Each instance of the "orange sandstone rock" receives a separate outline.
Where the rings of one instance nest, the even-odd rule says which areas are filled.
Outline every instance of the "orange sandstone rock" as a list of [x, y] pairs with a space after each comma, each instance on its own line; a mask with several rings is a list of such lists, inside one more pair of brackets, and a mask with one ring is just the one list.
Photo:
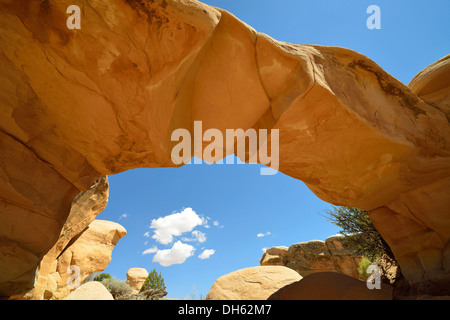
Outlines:
[[[193, 120], [203, 121], [203, 129], [279, 129], [279, 171], [305, 182], [319, 198], [337, 205], [347, 205], [373, 211], [371, 215], [382, 235], [393, 248], [409, 283], [423, 294], [427, 294], [427, 283], [438, 283], [437, 290], [448, 294], [448, 246], [450, 235], [448, 190], [450, 173], [449, 148], [450, 130], [445, 103], [449, 87], [439, 79], [446, 79], [448, 59], [442, 60], [417, 77], [409, 87], [389, 75], [370, 59], [349, 49], [308, 45], [295, 45], [278, 41], [258, 32], [228, 13], [193, 0], [160, 0], [150, 1], [118, 0], [78, 1], [83, 10], [81, 30], [68, 30], [66, 8], [73, 3], [69, 1], [21, 1], [2, 1], [0, 8], [0, 200], [2, 208], [0, 231], [0, 293], [4, 297], [31, 289], [36, 268], [44, 255], [55, 245], [69, 213], [72, 200], [79, 191], [87, 191], [100, 176], [122, 172], [131, 168], [175, 166], [170, 157], [173, 141], [169, 138], [175, 128], [192, 130]], [[401, 235], [391, 232], [392, 220], [402, 229]]]

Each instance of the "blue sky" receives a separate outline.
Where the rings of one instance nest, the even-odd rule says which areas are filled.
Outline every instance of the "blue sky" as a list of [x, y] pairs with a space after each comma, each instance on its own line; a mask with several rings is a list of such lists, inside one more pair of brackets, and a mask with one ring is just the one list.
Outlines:
[[[206, 295], [216, 279], [225, 274], [239, 269], [258, 265], [264, 249], [279, 245], [286, 246], [299, 242], [325, 238], [338, 232], [337, 228], [320, 215], [332, 206], [317, 198], [304, 184], [281, 173], [270, 176], [260, 176], [260, 165], [254, 164], [216, 165], [192, 164], [179, 168], [135, 169], [109, 177], [110, 185], [110, 199], [107, 207], [97, 218], [118, 222], [126, 228], [128, 233], [114, 248], [111, 262], [105, 271], [120, 279], [125, 279], [128, 268], [139, 267], [162, 272], [170, 298], [191, 298], [195, 289], [197, 297]], [[319, 0], [313, 1], [291, 0], [210, 0], [202, 2], [226, 9], [259, 31], [283, 41], [299, 44], [315, 44], [346, 47], [365, 54], [392, 75], [406, 84], [422, 69], [450, 52], [450, 0], [421, 1], [345, 0]], [[367, 7], [374, 4], [381, 8], [381, 30], [370, 30], [366, 27]]]

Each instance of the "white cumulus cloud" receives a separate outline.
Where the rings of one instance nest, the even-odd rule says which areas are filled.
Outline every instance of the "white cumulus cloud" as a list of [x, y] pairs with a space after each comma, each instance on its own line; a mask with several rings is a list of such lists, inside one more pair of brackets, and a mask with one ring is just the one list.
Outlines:
[[199, 216], [196, 213], [192, 208], [185, 208], [183, 211], [165, 216], [157, 219], [153, 219], [150, 228], [155, 229], [154, 233], [152, 237], [154, 239], [158, 242], [162, 244], [168, 244], [172, 242], [174, 236], [179, 236], [183, 233], [192, 231], [195, 227], [203, 223], [203, 219]]
[[193, 255], [195, 249], [192, 245], [185, 244], [180, 241], [174, 243], [171, 249], [159, 250], [156, 253], [153, 259], [153, 262], [157, 262], [161, 265], [166, 267], [175, 264], [181, 264], [185, 262], [187, 258]]
[[205, 250], [197, 257], [203, 260], [206, 259], [210, 258], [210, 256], [212, 256], [215, 252], [215, 250], [213, 249], [207, 249]]

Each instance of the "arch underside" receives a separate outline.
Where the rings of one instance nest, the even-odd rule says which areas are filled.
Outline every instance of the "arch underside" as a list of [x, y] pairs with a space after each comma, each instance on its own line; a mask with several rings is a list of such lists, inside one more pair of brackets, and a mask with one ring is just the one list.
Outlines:
[[[79, 1], [83, 11], [81, 30], [67, 30], [65, 9], [72, 3], [65, 1], [38, 2], [18, 1], [0, 4], [0, 89], [0, 205], [2, 209], [0, 229], [0, 296], [25, 291], [32, 284], [35, 270], [41, 258], [55, 243], [69, 212], [72, 200], [78, 192], [88, 189], [99, 177], [139, 167], [162, 167], [175, 166], [171, 159], [171, 133], [181, 127], [193, 133], [193, 121], [201, 121], [203, 130], [250, 129], [279, 130], [279, 171], [305, 182], [316, 195], [327, 202], [370, 210], [374, 224], [391, 247], [414, 293], [449, 294], [450, 246], [450, 200], [449, 121], [439, 105], [426, 102], [409, 87], [392, 77], [367, 57], [349, 49], [311, 45], [295, 45], [278, 41], [258, 32], [225, 11], [194, 1], [165, 0], [144, 2], [119, 0]], [[225, 153], [232, 152], [234, 146], [227, 146]]]

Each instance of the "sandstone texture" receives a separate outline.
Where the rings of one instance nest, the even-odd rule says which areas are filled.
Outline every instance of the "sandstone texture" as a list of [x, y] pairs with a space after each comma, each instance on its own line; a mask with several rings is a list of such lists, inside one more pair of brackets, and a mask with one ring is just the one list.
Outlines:
[[145, 268], [132, 268], [128, 270], [126, 275], [128, 283], [136, 292], [135, 293], [139, 292], [143, 285], [149, 273], [148, 272]]
[[277, 265], [286, 266], [286, 265], [288, 261], [288, 247], [280, 246], [276, 246], [278, 247], [273, 247], [266, 250], [263, 255], [260, 261], [260, 265], [262, 266], [269, 265]]
[[408, 85], [422, 100], [442, 111], [450, 122], [450, 54], [435, 62], [417, 74]]
[[[79, 278], [81, 283], [91, 274], [105, 269], [111, 260], [112, 251], [117, 243], [127, 232], [121, 225], [114, 222], [102, 220], [94, 220], [86, 229], [86, 230], [77, 236], [72, 243], [67, 246], [52, 263], [42, 268], [46, 275], [40, 275], [36, 282], [36, 288], [25, 295], [25, 299], [53, 299], [60, 300], [64, 298], [73, 290], [67, 284], [70, 277], [75, 277], [75, 271], [68, 269], [71, 266], [79, 267]], [[72, 286], [75, 282], [71, 281]]]
[[238, 270], [225, 275], [216, 280], [205, 299], [208, 300], [267, 300], [273, 294], [283, 287], [300, 280], [301, 276], [291, 269], [281, 266], [257, 266]]
[[104, 285], [97, 281], [92, 281], [84, 284], [68, 295], [64, 300], [115, 300], [111, 294]]
[[360, 277], [357, 269], [361, 260], [361, 256], [354, 255], [343, 241], [344, 235], [336, 235], [327, 238], [325, 241], [315, 240], [293, 244], [289, 248], [283, 247], [282, 251], [277, 247], [268, 249], [263, 255], [259, 264], [264, 265], [282, 265], [290, 268], [296, 271], [303, 277], [316, 272], [335, 272], [358, 278]]
[[[0, 201], [0, 297], [26, 292], [32, 288], [36, 270], [42, 259], [57, 242], [70, 211], [72, 200], [79, 192], [88, 190], [99, 177], [139, 167], [163, 167], [178, 166], [171, 161], [171, 149], [177, 142], [171, 141], [171, 134], [177, 127], [192, 131], [194, 120], [201, 120], [203, 129], [254, 129], [279, 129], [279, 171], [302, 181], [322, 200], [338, 205], [358, 207], [369, 211], [376, 227], [394, 251], [409, 286], [405, 294], [448, 294], [450, 289], [450, 204], [448, 193], [450, 186], [450, 128], [447, 111], [449, 58], [445, 58], [425, 69], [408, 87], [387, 73], [366, 56], [345, 48], [291, 44], [275, 40], [255, 30], [224, 10], [211, 7], [194, 0], [161, 0], [149, 1], [119, 0], [77, 1], [83, 13], [81, 30], [68, 30], [66, 9], [74, 3], [68, 0], [26, 1], [3, 0], [0, 4]], [[234, 151], [234, 145], [226, 145], [224, 156]], [[202, 150], [194, 150], [195, 156], [202, 157]], [[260, 147], [268, 147], [270, 136]]]
[[[102, 212], [107, 205], [109, 193], [109, 186], [107, 176], [101, 176], [91, 187], [88, 191], [80, 192], [74, 199], [71, 206], [71, 210], [57, 242], [52, 248], [43, 258], [37, 270], [34, 288], [22, 297], [19, 295], [15, 296], [16, 299], [21, 298], [37, 300], [48, 299], [61, 299], [70, 292], [66, 286], [67, 279], [72, 274], [67, 272], [67, 267], [75, 262], [66, 258], [75, 251], [87, 257], [91, 254], [88, 249], [84, 254], [75, 248], [87, 238], [91, 237], [93, 233], [105, 233], [99, 237], [111, 237], [110, 243], [115, 245], [116, 239], [108, 234], [114, 227], [122, 238], [125, 232], [122, 227], [105, 221], [105, 225], [111, 226], [102, 230], [98, 227], [99, 222], [92, 223], [98, 214]], [[81, 272], [79, 281], [83, 281], [91, 272], [104, 270], [108, 264], [106, 261], [110, 259], [112, 247], [108, 247], [100, 254], [93, 251], [91, 259], [99, 258], [92, 265], [88, 258], [84, 258], [84, 263], [89, 263], [89, 265], [84, 265], [78, 264]], [[97, 244], [95, 239], [90, 245], [93, 249], [107, 243], [101, 239]], [[81, 263], [79, 258], [77, 263]]]
[[91, 274], [98, 271], [103, 271], [107, 266], [111, 260], [111, 254], [114, 247], [121, 238], [126, 235], [126, 231], [121, 225], [114, 222], [102, 220], [94, 220], [89, 226], [87, 230], [81, 234], [79, 238], [58, 257], [57, 261], [56, 270], [62, 279], [58, 282], [58, 292], [54, 294], [56, 299], [60, 299], [69, 293], [69, 288], [67, 288], [67, 281], [71, 273], [66, 272], [69, 266], [74, 265], [80, 267], [80, 280], [83, 281]]
[[69, 215], [63, 227], [58, 240], [56, 243], [43, 258], [39, 264], [33, 289], [26, 294], [25, 298], [34, 300], [51, 299], [58, 290], [58, 282], [62, 281], [61, 276], [57, 270], [58, 261], [57, 260], [66, 248], [72, 244], [83, 232], [87, 230], [90, 223], [94, 220], [97, 215], [103, 211], [107, 204], [109, 193], [109, 184], [106, 176], [102, 176], [93, 184], [89, 190], [80, 193], [74, 198]]
[[392, 300], [392, 287], [383, 283], [380, 289], [368, 289], [365, 282], [346, 275], [332, 272], [320, 272], [318, 273], [310, 274], [299, 281], [285, 287], [271, 297], [270, 299], [277, 300]]

